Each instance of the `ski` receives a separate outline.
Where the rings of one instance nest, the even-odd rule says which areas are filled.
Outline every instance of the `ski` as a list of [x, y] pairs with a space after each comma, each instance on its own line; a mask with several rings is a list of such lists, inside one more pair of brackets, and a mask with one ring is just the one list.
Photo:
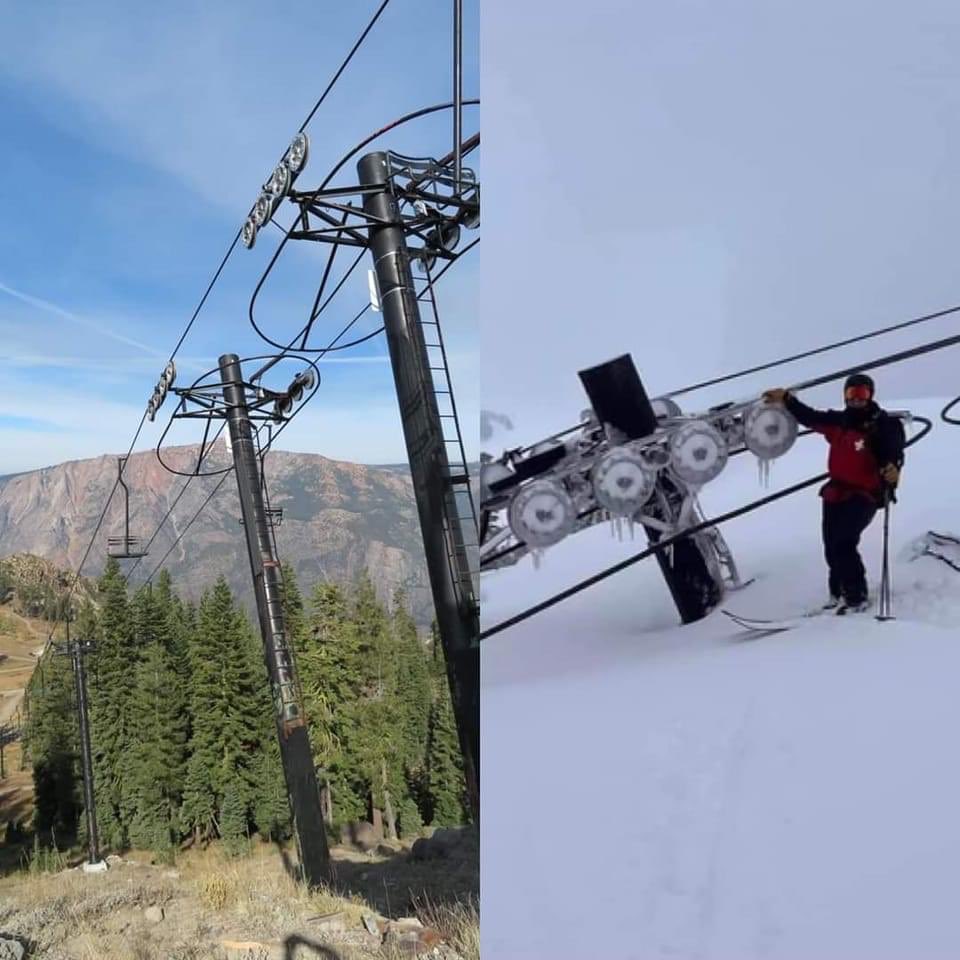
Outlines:
[[838, 612], [833, 608], [825, 608], [821, 607], [804, 613], [781, 619], [767, 619], [747, 617], [737, 614], [725, 609], [720, 609], [723, 614], [746, 629], [767, 632], [776, 632], [790, 629], [811, 618], [827, 615], [834, 615]]
[[932, 531], [928, 531], [927, 536], [941, 543], [946, 544], [960, 545], [960, 538], [949, 534], [943, 534]]
[[797, 617], [780, 620], [748, 618], [733, 613], [721, 608], [721, 613], [746, 630], [762, 633], [784, 632], [791, 629], [803, 621], [804, 617]]

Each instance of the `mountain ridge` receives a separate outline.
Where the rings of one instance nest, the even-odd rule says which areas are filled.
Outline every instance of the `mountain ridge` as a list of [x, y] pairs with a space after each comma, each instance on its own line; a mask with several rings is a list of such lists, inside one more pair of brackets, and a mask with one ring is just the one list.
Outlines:
[[[291, 563], [305, 592], [320, 578], [348, 584], [367, 569], [381, 599], [386, 601], [398, 587], [406, 591], [418, 623], [426, 626], [432, 618], [432, 608], [411, 477], [400, 465], [369, 466], [308, 454], [274, 450], [264, 460], [271, 506], [284, 511], [276, 532], [280, 559]], [[0, 557], [27, 552], [74, 571], [78, 568], [117, 475], [117, 455], [104, 455], [0, 477]], [[183, 595], [194, 599], [221, 574], [247, 606], [252, 605], [252, 587], [235, 482], [231, 476], [206, 507], [164, 563]], [[152, 450], [131, 454], [123, 477], [130, 490], [130, 534], [149, 540], [187, 479], [168, 472]], [[133, 585], [143, 582], [190, 521], [217, 482], [217, 477], [192, 479], [169, 520], [159, 530], [149, 556], [141, 561], [130, 580]], [[116, 490], [83, 573], [95, 577], [106, 563], [106, 537], [123, 535], [123, 495]], [[199, 444], [165, 448], [163, 461], [174, 469], [191, 472], [199, 450]], [[204, 470], [230, 470], [233, 464], [223, 444], [215, 444], [204, 463]], [[120, 560], [127, 571], [136, 561]]]

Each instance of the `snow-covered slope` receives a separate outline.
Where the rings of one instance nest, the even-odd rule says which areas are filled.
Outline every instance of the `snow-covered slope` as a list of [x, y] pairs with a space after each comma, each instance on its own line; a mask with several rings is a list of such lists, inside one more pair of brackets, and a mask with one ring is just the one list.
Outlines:
[[[931, 529], [960, 534], [960, 431], [938, 421], [932, 434], [909, 451], [900, 496], [891, 518], [895, 621], [880, 623], [871, 615], [814, 618], [788, 633], [751, 639], [718, 612], [697, 624], [681, 628], [655, 563], [647, 560], [483, 643], [482, 660], [483, 805], [482, 874], [483, 958], [671, 958], [675, 960], [953, 960], [960, 955], [960, 913], [956, 906], [960, 864], [960, 574], [933, 557], [912, 558], [911, 543]], [[744, 577], [756, 576], [754, 584], [726, 598], [725, 607], [750, 616], [784, 616], [821, 603], [826, 591], [819, 536], [819, 501], [813, 487], [726, 525], [723, 529]], [[644, 547], [645, 541], [617, 542], [600, 526], [570, 538], [548, 552], [537, 571], [529, 559], [482, 580], [483, 623], [485, 628]], [[761, 496], [755, 460], [737, 456], [701, 499], [708, 516]], [[826, 447], [819, 437], [807, 437], [773, 467], [771, 490], [824, 470]], [[880, 571], [880, 515], [861, 545], [874, 591]], [[942, 403], [887, 403], [935, 418]]]

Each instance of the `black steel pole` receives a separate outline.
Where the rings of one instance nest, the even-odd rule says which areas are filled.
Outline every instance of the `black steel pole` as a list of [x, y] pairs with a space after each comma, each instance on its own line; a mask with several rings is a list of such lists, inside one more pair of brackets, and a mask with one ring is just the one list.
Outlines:
[[124, 528], [124, 542], [123, 553], [130, 553], [130, 536], [129, 513], [129, 492], [127, 487], [123, 480], [122, 475], [126, 458], [119, 458], [119, 466], [118, 479], [120, 484], [123, 488], [124, 494], [125, 525]]
[[89, 726], [83, 641], [72, 641], [70, 649], [73, 661], [76, 695], [79, 719], [81, 754], [83, 777], [84, 799], [87, 817], [89, 862], [93, 864], [100, 862], [98, 829], [95, 806], [92, 755]]
[[[638, 439], [653, 433], [657, 425], [657, 419], [631, 356], [627, 354], [580, 372], [579, 376], [600, 423], [610, 425], [626, 439]], [[704, 618], [723, 597], [723, 582], [715, 579], [696, 538], [687, 538], [675, 544], [670, 551], [658, 551], [656, 557], [683, 623], [690, 623]], [[685, 491], [661, 471], [657, 480], [658, 492], [678, 510]], [[662, 531], [644, 524], [649, 543], [657, 543], [663, 536]], [[660, 519], [667, 521], [675, 518], [665, 514]]]
[[220, 357], [219, 362], [242, 515], [252, 574], [267, 668], [272, 690], [281, 757], [304, 881], [314, 887], [330, 881], [329, 855], [312, 753], [284, 621], [282, 584], [279, 564], [272, 545], [262, 492], [261, 481], [238, 355], [228, 354]]
[[389, 187], [387, 154], [377, 152], [365, 155], [357, 165], [361, 185], [383, 188], [364, 195], [364, 210], [384, 226], [371, 226], [369, 235], [384, 322], [424, 546], [425, 555], [464, 762], [469, 801], [475, 820], [479, 822], [480, 734], [479, 725], [479, 611], [456, 504], [456, 499], [437, 401], [433, 391], [430, 367], [398, 204]]
[[462, 62], [463, 39], [462, 30], [462, 0], [453, 0], [454, 6], [454, 56], [453, 61], [454, 85], [453, 136], [454, 176], [459, 192], [462, 166], [461, 153], [462, 127], [462, 77], [463, 73]]

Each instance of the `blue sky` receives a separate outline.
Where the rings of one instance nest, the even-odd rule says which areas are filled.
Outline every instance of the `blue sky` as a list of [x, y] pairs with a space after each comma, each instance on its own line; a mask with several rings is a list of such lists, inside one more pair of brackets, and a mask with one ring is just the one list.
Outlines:
[[[0, 475], [90, 456], [124, 453], [167, 357], [265, 179], [378, 4], [291, 2], [274, 11], [257, 3], [1, 4], [4, 40], [0, 47], [0, 188], [5, 224], [0, 236]], [[309, 128], [312, 155], [298, 186], [314, 186], [355, 143], [403, 113], [452, 98], [452, 3], [393, 0]], [[405, 453], [383, 336], [321, 365], [322, 389], [291, 425], [278, 446], [367, 463], [404, 461]], [[266, 350], [247, 323], [247, 303], [281, 233], [273, 230], [250, 251], [238, 246], [178, 356], [179, 383], [213, 366], [221, 353], [260, 354]], [[479, 403], [476, 305], [479, 247], [458, 264], [438, 288], [445, 337], [467, 436], [475, 439]], [[319, 250], [306, 243], [290, 243], [262, 293], [257, 319], [278, 338], [302, 324], [323, 265]], [[452, 122], [446, 113], [409, 124], [370, 147], [438, 156], [451, 148]], [[318, 323], [316, 342], [336, 331], [367, 302], [366, 262]], [[478, 96], [478, 2], [465, 0], [465, 96]], [[141, 434], [140, 450], [157, 444], [165, 415]], [[170, 442], [198, 440], [195, 424], [175, 427]], [[479, 109], [465, 110], [464, 133], [479, 129]], [[353, 331], [361, 335], [379, 326], [379, 316], [371, 313]], [[338, 182], [355, 182], [351, 162]]]
[[[485, 253], [481, 306], [481, 357], [497, 369], [496, 382], [484, 386], [483, 406], [512, 415], [518, 432], [508, 443], [527, 443], [573, 423], [586, 403], [576, 370], [631, 351], [651, 395], [960, 303], [956, 226], [960, 218], [960, 6], [944, 0], [914, 2], [739, 0], [721, 3], [694, 0], [657, 4], [605, 0], [576, 5], [529, 0], [522, 4], [484, 4], [481, 35], [484, 106]], [[878, 374], [879, 399], [957, 391], [958, 347]], [[772, 373], [790, 383], [960, 331], [956, 317]], [[752, 395], [773, 384], [769, 373], [685, 398], [687, 410]], [[837, 403], [836, 386], [809, 395], [814, 402]]]

